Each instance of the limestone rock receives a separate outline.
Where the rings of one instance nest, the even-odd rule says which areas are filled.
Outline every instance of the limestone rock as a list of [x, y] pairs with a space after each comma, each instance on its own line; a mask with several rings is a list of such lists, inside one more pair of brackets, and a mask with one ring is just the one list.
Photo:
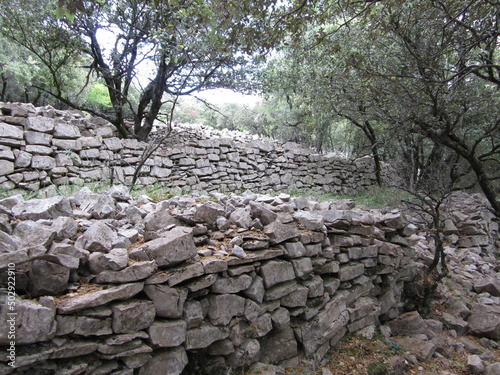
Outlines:
[[148, 329], [149, 338], [149, 342], [154, 345], [161, 347], [175, 347], [183, 344], [186, 338], [186, 322], [183, 320], [171, 320], [167, 321], [155, 321]]
[[138, 262], [134, 263], [127, 267], [121, 270], [117, 271], [110, 270], [102, 271], [94, 280], [94, 282], [99, 283], [124, 283], [137, 281], [145, 279], [153, 274], [157, 266], [155, 260], [149, 261]]
[[32, 264], [32, 268], [30, 274], [31, 285], [30, 289], [32, 296], [53, 295], [60, 295], [67, 289], [70, 273], [70, 268], [43, 260], [35, 260]]
[[489, 293], [494, 296], [499, 297], [500, 297], [500, 280], [497, 279], [492, 277], [487, 277], [489, 278], [485, 278], [478, 280], [477, 279], [474, 283], [474, 290], [478, 293], [486, 292]]
[[162, 284], [160, 285], [154, 284], [144, 286], [144, 291], [154, 304], [157, 316], [167, 318], [181, 318], [184, 306], [187, 296], [187, 290], [180, 288], [172, 288], [166, 285]]
[[114, 333], [133, 333], [151, 326], [155, 317], [155, 308], [153, 302], [141, 300], [128, 300], [130, 301], [116, 303], [112, 306], [113, 318], [112, 328]]
[[231, 294], [221, 294], [219, 295], [212, 295], [208, 297], [209, 305], [208, 316], [211, 322], [215, 325], [227, 325], [234, 316], [240, 316], [244, 314], [245, 308], [245, 299], [237, 295]]
[[491, 339], [498, 340], [500, 339], [500, 306], [480, 304], [479, 302], [473, 305], [471, 310], [471, 314], [468, 318], [467, 321], [469, 325], [469, 329], [471, 334], [481, 337], [487, 337]]
[[106, 289], [79, 295], [72, 297], [61, 302], [58, 307], [57, 310], [59, 314], [69, 314], [78, 311], [94, 307], [103, 305], [115, 300], [125, 300], [134, 296], [143, 290], [144, 283], [131, 283], [110, 287]]
[[115, 230], [105, 223], [106, 222], [97, 221], [89, 227], [82, 236], [80, 236], [76, 242], [76, 245], [84, 249], [88, 250], [92, 252], [97, 251], [105, 253], [109, 252], [113, 247], [113, 246], [118, 240], [118, 236]]
[[35, 199], [23, 202], [18, 204], [11, 209], [14, 216], [23, 220], [55, 219], [61, 216], [72, 216], [73, 212], [68, 198], [60, 196], [55, 196], [55, 197], [43, 199]]
[[159, 267], [166, 266], [171, 266], [191, 258], [196, 255], [197, 251], [190, 229], [180, 227], [176, 227], [170, 231], [166, 232], [163, 237], [150, 241], [139, 247], [130, 251], [129, 256], [131, 259], [138, 260], [156, 260]]
[[437, 346], [434, 342], [430, 341], [423, 341], [417, 338], [411, 337], [395, 337], [390, 340], [393, 341], [404, 349], [408, 351], [417, 357], [421, 361], [426, 362], [430, 360], [434, 354], [437, 348]]
[[288, 224], [284, 224], [277, 220], [272, 223], [265, 226], [264, 232], [269, 238], [271, 244], [275, 244], [280, 243], [284, 241], [300, 237], [300, 233], [298, 229], [292, 225]]
[[295, 278], [295, 273], [293, 267], [291, 263], [283, 260], [272, 260], [265, 263], [261, 266], [261, 274], [266, 288], [268, 288], [285, 281], [291, 280]]
[[22, 247], [42, 246], [47, 247], [50, 245], [56, 236], [56, 232], [52, 230], [50, 226], [43, 225], [31, 220], [26, 220], [17, 224], [12, 234], [17, 237]]
[[188, 363], [188, 358], [184, 347], [180, 346], [172, 349], [161, 351], [155, 351], [151, 359], [142, 366], [139, 371], [139, 375], [157, 375], [160, 368], [164, 375], [180, 375]]
[[222, 340], [228, 337], [229, 333], [227, 327], [217, 327], [207, 322], [205, 322], [198, 327], [191, 329], [187, 330], [186, 334], [186, 338], [185, 347], [189, 350], [206, 348], [216, 341]]
[[211, 285], [210, 290], [214, 293], [224, 294], [225, 293], [237, 293], [248, 288], [252, 282], [252, 278], [248, 275], [244, 274], [237, 277], [233, 277], [223, 278], [219, 277], [215, 282], [215, 283]]
[[107, 253], [95, 252], [90, 254], [88, 258], [88, 266], [90, 271], [94, 274], [98, 274], [106, 270], [118, 271], [123, 269], [127, 266], [128, 262], [128, 253], [127, 249], [121, 248], [116, 248]]
[[265, 225], [271, 224], [273, 222], [277, 219], [277, 214], [264, 206], [264, 205], [251, 201], [249, 203], [251, 210], [253, 216], [259, 219], [262, 224]]
[[54, 337], [56, 332], [55, 309], [45, 307], [37, 303], [30, 300], [24, 300], [15, 296], [15, 310], [10, 310], [6, 294], [0, 294], [0, 317], [3, 323], [0, 326], [0, 345], [10, 345], [11, 340], [8, 335], [10, 326], [9, 320], [14, 317], [8, 314], [16, 313], [12, 322], [14, 322], [15, 339], [16, 345], [23, 345], [46, 341], [50, 340]]
[[298, 355], [298, 346], [292, 329], [289, 327], [283, 330], [268, 335], [261, 339], [261, 360], [268, 363], [276, 364]]

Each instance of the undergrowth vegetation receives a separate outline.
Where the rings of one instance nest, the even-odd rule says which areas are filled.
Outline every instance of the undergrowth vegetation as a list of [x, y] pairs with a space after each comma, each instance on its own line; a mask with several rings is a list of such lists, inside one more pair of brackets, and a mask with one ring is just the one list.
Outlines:
[[[255, 193], [277, 196], [283, 193], [288, 194], [294, 197], [310, 197], [320, 202], [329, 201], [351, 201], [349, 206], [358, 206], [378, 209], [395, 207], [399, 206], [402, 201], [411, 197], [411, 194], [396, 188], [382, 187], [371, 191], [358, 194], [348, 194], [338, 195], [330, 193], [299, 190], [294, 188], [278, 191], [267, 192], [255, 191]], [[19, 194], [23, 196], [25, 200], [45, 198], [56, 195], [65, 196], [70, 196], [81, 190], [84, 186], [80, 185], [69, 184], [65, 185], [54, 186], [38, 191], [31, 191], [22, 189], [0, 190], [0, 199]], [[135, 199], [144, 194], [155, 201], [160, 201], [192, 193], [189, 189], [173, 188], [158, 183], [152, 185], [141, 187], [132, 187], [130, 193]], [[95, 193], [100, 193], [107, 190], [112, 186], [107, 183], [97, 181], [83, 185]], [[205, 192], [199, 192], [199, 194], [209, 194]]]

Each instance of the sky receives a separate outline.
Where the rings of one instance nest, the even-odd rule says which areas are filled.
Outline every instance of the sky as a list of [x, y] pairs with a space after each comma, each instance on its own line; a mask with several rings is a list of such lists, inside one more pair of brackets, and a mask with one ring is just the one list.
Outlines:
[[246, 95], [227, 89], [214, 89], [212, 90], [208, 90], [195, 94], [199, 97], [207, 101], [212, 104], [219, 105], [227, 103], [245, 104], [250, 106], [254, 106], [258, 102], [262, 100], [261, 96], [253, 95]]

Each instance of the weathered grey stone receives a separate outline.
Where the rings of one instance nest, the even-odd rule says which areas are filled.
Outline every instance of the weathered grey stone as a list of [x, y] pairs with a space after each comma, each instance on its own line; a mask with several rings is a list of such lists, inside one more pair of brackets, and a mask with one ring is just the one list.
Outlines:
[[191, 231], [189, 228], [177, 227], [167, 232], [163, 236], [163, 237], [150, 241], [139, 247], [130, 251], [129, 256], [131, 259], [140, 260], [156, 260], [158, 267], [175, 265], [196, 255], [197, 250], [192, 237]]
[[477, 355], [469, 355], [467, 358], [467, 366], [472, 373], [484, 373], [485, 369], [485, 366], [481, 358]]
[[455, 330], [458, 335], [462, 335], [465, 334], [468, 328], [468, 323], [459, 317], [457, 317], [445, 312], [443, 312], [441, 319], [444, 324], [448, 329], [452, 329]]
[[359, 263], [360, 264], [341, 266], [339, 272], [338, 271], [340, 281], [346, 281], [351, 280], [363, 274], [365, 268], [363, 264]]
[[222, 340], [229, 337], [229, 332], [227, 327], [217, 327], [207, 322], [204, 322], [198, 327], [187, 330], [186, 335], [186, 339], [185, 346], [187, 350], [199, 349], [206, 348], [216, 341]]
[[298, 220], [301, 225], [307, 230], [320, 231], [324, 228], [324, 220], [323, 216], [314, 214], [310, 212], [306, 211], [298, 211], [295, 215], [295, 219]]
[[186, 328], [189, 329], [197, 327], [202, 323], [204, 318], [201, 303], [196, 300], [187, 300], [184, 305], [182, 316], [183, 319], [187, 324]]
[[9, 160], [0, 159], [0, 176], [9, 175], [13, 173], [14, 171], [15, 166], [14, 162], [8, 161]]
[[282, 282], [294, 279], [295, 277], [295, 273], [292, 265], [290, 262], [282, 260], [272, 260], [265, 263], [261, 266], [261, 275], [263, 278], [264, 283], [267, 288]]
[[75, 139], [80, 137], [81, 136], [79, 128], [77, 126], [66, 123], [65, 123], [60, 122], [55, 124], [53, 133], [54, 137], [61, 138]]
[[132, 333], [147, 328], [153, 323], [155, 316], [155, 310], [154, 303], [150, 301], [138, 300], [131, 300], [129, 301], [116, 303], [112, 306], [113, 316], [113, 321], [112, 325], [114, 333]]
[[112, 249], [109, 253], [94, 252], [90, 254], [88, 260], [88, 266], [90, 271], [94, 274], [98, 274], [106, 270], [118, 271], [125, 268], [128, 263], [128, 253], [127, 249], [121, 248]]
[[139, 375], [157, 375], [160, 368], [164, 375], [180, 375], [188, 363], [188, 358], [185, 349], [181, 346], [178, 347], [173, 349], [161, 351], [156, 351], [152, 354], [152, 358], [141, 367], [139, 371]]
[[9, 138], [13, 139], [22, 140], [24, 135], [23, 130], [19, 127], [13, 125], [9, 125], [5, 123], [0, 122], [0, 137], [5, 138]]
[[20, 246], [20, 241], [18, 238], [11, 236], [8, 234], [2, 231], [0, 231], [0, 253], [9, 252], [17, 250]]
[[264, 232], [269, 238], [271, 244], [275, 244], [280, 243], [284, 241], [300, 237], [300, 233], [298, 229], [292, 225], [288, 224], [284, 224], [277, 220], [272, 223], [265, 226]]
[[49, 253], [43, 257], [43, 259], [66, 267], [72, 269], [78, 269], [80, 265], [86, 263], [90, 253], [82, 249], [79, 249], [71, 245], [65, 244], [52, 244]]
[[354, 260], [364, 258], [372, 258], [377, 257], [378, 253], [378, 247], [376, 246], [367, 246], [363, 247], [352, 247], [348, 248], [348, 251], [349, 259]]
[[157, 316], [167, 318], [181, 318], [185, 300], [187, 297], [187, 291], [182, 288], [172, 288], [166, 285], [153, 284], [144, 286], [144, 291], [151, 300], [153, 301]]
[[219, 341], [215, 342], [208, 347], [207, 352], [208, 354], [213, 356], [222, 355], [228, 355], [234, 352], [235, 349], [233, 344], [231, 340], [227, 339], [224, 339]]
[[240, 316], [244, 314], [245, 308], [245, 299], [237, 295], [231, 294], [222, 294], [218, 295], [211, 295], [208, 297], [209, 305], [208, 316], [213, 324], [218, 326], [223, 325], [227, 325], [234, 316]]
[[26, 129], [38, 132], [47, 133], [52, 132], [55, 126], [54, 119], [47, 117], [37, 116], [35, 117], [29, 117], [27, 120], [26, 125]]
[[66, 216], [59, 216], [53, 221], [50, 228], [56, 232], [56, 240], [62, 240], [66, 239], [71, 238], [77, 234], [78, 228], [78, 222], [74, 218]]
[[428, 329], [424, 321], [416, 310], [411, 312], [405, 313], [397, 317], [397, 318], [386, 323], [391, 329], [393, 335], [400, 336], [410, 336], [420, 334], [424, 334], [428, 333]]
[[251, 227], [252, 223], [252, 219], [248, 210], [249, 209], [243, 208], [237, 208], [237, 209], [233, 211], [230, 215], [229, 219], [229, 223], [234, 224], [236, 224], [238, 227], [247, 229]]
[[31, 160], [31, 168], [32, 168], [36, 170], [51, 170], [55, 168], [56, 167], [56, 163], [55, 159], [49, 156], [39, 155], [33, 155], [33, 156]]
[[461, 319], [465, 319], [470, 315], [470, 311], [469, 309], [463, 301], [459, 298], [453, 298], [448, 302], [446, 303], [445, 307], [447, 312], [453, 316], [463, 318]]
[[152, 359], [151, 355], [147, 353], [139, 353], [141, 354], [131, 355], [133, 356], [122, 357], [121, 359], [127, 367], [127, 368], [132, 369], [142, 368], [148, 361]]
[[248, 275], [244, 274], [237, 277], [225, 277], [227, 278], [220, 277], [216, 280], [214, 284], [211, 285], [210, 289], [212, 293], [217, 293], [221, 294], [230, 293], [237, 293], [248, 288], [252, 282], [252, 278]]
[[277, 214], [264, 206], [264, 205], [251, 201], [249, 202], [252, 214], [254, 217], [258, 218], [263, 225], [267, 225], [273, 222], [277, 219]]
[[260, 356], [260, 344], [258, 340], [254, 339], [248, 339], [244, 340], [242, 344], [236, 348], [234, 352], [227, 356], [227, 361], [228, 365], [232, 368], [237, 368], [253, 364], [253, 363], [257, 362]]
[[281, 305], [288, 308], [300, 307], [301, 306], [306, 306], [306, 304], [308, 293], [308, 289], [305, 287], [298, 284], [295, 290], [289, 294], [281, 298]]
[[[88, 250], [92, 252], [97, 251], [107, 253], [112, 249], [114, 243], [118, 242], [118, 236], [115, 229], [105, 223], [106, 222], [97, 221], [88, 228], [82, 236], [80, 236], [76, 242], [76, 245], [84, 249]], [[142, 260], [150, 260], [148, 259], [139, 259]]]
[[496, 362], [487, 366], [486, 369], [485, 375], [500, 375], [500, 362]]
[[107, 318], [101, 319], [84, 316], [82, 317], [76, 317], [75, 326], [73, 333], [77, 335], [86, 336], [96, 336], [109, 335], [113, 333], [111, 326], [112, 324], [112, 318]]
[[37, 259], [42, 259], [45, 255], [47, 253], [47, 249], [43, 246], [35, 246], [5, 253], [0, 253], [0, 269], [6, 269], [9, 264], [16, 264], [16, 266], [29, 262], [31, 262]]
[[[48, 308], [30, 300], [26, 300], [20, 299], [17, 295], [13, 296], [4, 294], [0, 294], [0, 317], [3, 323], [0, 326], [0, 345], [11, 345], [12, 338], [9, 338], [9, 333], [14, 332], [16, 345], [23, 345], [46, 341], [50, 340], [54, 337], [56, 332], [55, 309]], [[13, 309], [9, 308], [14, 305]], [[13, 313], [17, 315], [9, 315]], [[13, 302], [14, 304], [8, 302]]]
[[190, 279], [203, 275], [205, 273], [203, 266], [199, 263], [192, 263], [174, 268], [170, 268], [165, 271], [160, 271], [150, 277], [146, 280], [146, 284], [155, 284], [168, 283], [169, 286], [174, 286], [183, 282]]
[[24, 151], [20, 151], [14, 163], [15, 167], [20, 168], [25, 168], [30, 166], [31, 165], [32, 155]]
[[48, 247], [56, 236], [56, 232], [52, 230], [50, 226], [43, 225], [36, 222], [30, 220], [26, 220], [21, 222], [17, 224], [12, 234], [17, 237], [21, 246], [22, 247], [41, 246]]
[[306, 250], [304, 246], [301, 242], [287, 242], [286, 244], [285, 242], [285, 247], [286, 251], [284, 255], [287, 258], [297, 258], [302, 257], [306, 255]]
[[487, 305], [479, 303], [475, 303], [472, 307], [470, 316], [468, 317], [467, 321], [469, 325], [469, 330], [473, 335], [481, 337], [487, 337], [496, 340], [500, 339], [500, 306], [494, 305]]
[[420, 361], [426, 362], [430, 360], [434, 354], [438, 346], [432, 341], [423, 341], [417, 338], [411, 337], [395, 337], [390, 340], [403, 347], [402, 348], [408, 351], [412, 354], [416, 356]]
[[52, 295], [60, 295], [65, 291], [68, 285], [70, 273], [70, 268], [46, 261], [42, 260], [33, 261], [30, 273], [31, 286], [30, 291], [33, 296]]
[[216, 222], [217, 217], [221, 216], [225, 216], [225, 211], [223, 207], [219, 204], [214, 202], [209, 201], [201, 205], [196, 211], [193, 218], [196, 222], [206, 223], [213, 226]]
[[306, 355], [310, 355], [342, 329], [347, 323], [349, 318], [349, 314], [347, 310], [345, 297], [341, 296], [338, 296], [329, 301], [321, 312], [308, 322], [303, 324], [296, 329], [296, 333], [303, 344]]
[[310, 258], [309, 257], [305, 257], [303, 258], [291, 259], [290, 261], [294, 269], [295, 274], [297, 278], [302, 279], [306, 278], [313, 270], [313, 266]]
[[308, 298], [312, 298], [319, 297], [323, 296], [325, 290], [323, 282], [323, 279], [318, 275], [313, 275], [312, 278], [303, 281], [302, 284], [306, 287], [308, 288]]
[[216, 281], [217, 277], [215, 274], [210, 274], [203, 276], [189, 282], [185, 285], [189, 292], [196, 292], [202, 289], [208, 288], [211, 285]]
[[474, 290], [478, 293], [486, 292], [489, 293], [494, 296], [499, 297], [500, 297], [500, 282], [498, 279], [491, 277], [486, 277], [488, 278], [483, 278], [475, 281], [474, 284]]
[[270, 301], [274, 300], [279, 299], [293, 292], [297, 287], [297, 282], [294, 280], [289, 280], [291, 281], [281, 283], [269, 288], [265, 291], [265, 295], [264, 300], [266, 301]]
[[268, 335], [261, 340], [261, 360], [267, 363], [276, 364], [298, 355], [298, 346], [294, 336], [293, 330], [289, 327]]
[[148, 329], [149, 339], [149, 343], [161, 347], [174, 347], [183, 344], [186, 338], [186, 330], [187, 326], [185, 321], [181, 320], [171, 320], [169, 321], [155, 321]]
[[130, 283], [128, 284], [124, 284], [85, 294], [81, 294], [63, 301], [60, 303], [57, 310], [59, 314], [67, 314], [94, 307], [103, 305], [115, 300], [125, 300], [134, 296], [138, 293], [143, 290], [144, 283]]
[[35, 199], [20, 203], [13, 207], [12, 210], [13, 215], [23, 220], [55, 219], [61, 216], [72, 216], [73, 214], [69, 199], [61, 196], [55, 196], [55, 197], [43, 199]]
[[169, 214], [165, 205], [159, 205], [156, 210], [147, 214], [144, 218], [144, 223], [146, 231], [160, 231], [164, 229], [170, 225], [176, 225], [180, 222]]
[[260, 276], [255, 276], [257, 277], [254, 277], [252, 282], [250, 286], [244, 291], [243, 292], [245, 296], [255, 301], [256, 302], [260, 303], [263, 301], [265, 293], [264, 281], [263, 280]]
[[150, 276], [154, 273], [157, 266], [155, 260], [149, 261], [138, 262], [134, 263], [127, 267], [123, 269], [118, 271], [108, 270], [103, 271], [99, 274], [96, 277], [93, 281], [97, 283], [121, 283], [132, 282], [145, 279]]

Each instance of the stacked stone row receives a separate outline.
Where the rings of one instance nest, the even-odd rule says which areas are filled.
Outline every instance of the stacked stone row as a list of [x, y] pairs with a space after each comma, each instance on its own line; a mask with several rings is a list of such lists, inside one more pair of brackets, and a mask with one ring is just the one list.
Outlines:
[[[6, 221], [2, 237], [14, 249], [4, 249], [0, 256], [2, 266], [12, 263], [27, 270], [27, 291], [39, 300], [17, 299], [17, 374], [28, 374], [34, 367], [40, 375], [56, 370], [60, 373], [117, 374], [157, 374], [159, 369], [169, 369], [171, 374], [190, 373], [198, 365], [208, 374], [221, 369], [246, 367], [257, 361], [296, 367], [302, 354], [314, 365], [319, 364], [328, 350], [346, 334], [373, 328], [379, 321], [394, 318], [400, 313], [403, 284], [414, 277], [411, 246], [416, 227], [406, 223], [400, 213], [378, 214], [348, 210], [332, 210], [329, 205], [283, 195], [279, 198], [250, 196], [244, 199], [217, 196], [219, 200], [174, 198], [157, 204], [139, 205], [126, 200], [126, 193], [98, 195], [83, 191], [69, 199], [61, 197], [25, 202], [19, 197], [0, 201], [0, 206], [19, 222], [9, 229]], [[29, 229], [38, 244], [27, 242], [15, 249], [16, 240]], [[11, 372], [6, 358], [0, 357], [0, 374]], [[8, 345], [3, 330], [0, 345]], [[8, 311], [2, 310], [2, 320]]]
[[[295, 144], [286, 144], [279, 148], [273, 141], [252, 140], [247, 137], [238, 138], [191, 139], [174, 147], [168, 147], [176, 140], [182, 140], [182, 128], [178, 128], [164, 146], [156, 151], [142, 166], [137, 184], [141, 186], [149, 186], [156, 183], [185, 190], [230, 192], [250, 189], [263, 191], [291, 189], [337, 193], [349, 193], [369, 189], [376, 183], [370, 160], [351, 161], [312, 153]], [[0, 186], [4, 191], [18, 187], [30, 190], [37, 190], [49, 185], [83, 184], [95, 181], [130, 184], [148, 144], [134, 139], [120, 139], [111, 125], [100, 118], [85, 116], [80, 112], [58, 111], [48, 107], [36, 108], [28, 104], [0, 103]]]

